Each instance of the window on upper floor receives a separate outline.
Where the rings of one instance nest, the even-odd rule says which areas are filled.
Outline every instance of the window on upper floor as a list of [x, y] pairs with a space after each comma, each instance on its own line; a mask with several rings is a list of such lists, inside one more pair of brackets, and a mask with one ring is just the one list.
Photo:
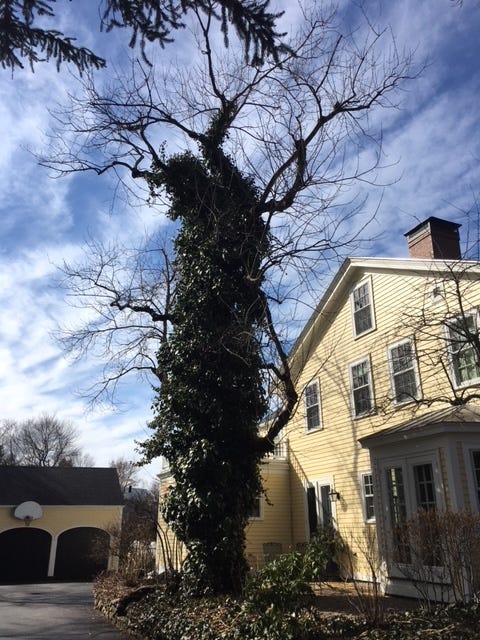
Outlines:
[[363, 473], [361, 477], [362, 489], [363, 497], [364, 517], [366, 522], [370, 522], [375, 520], [374, 501], [374, 493], [373, 476], [371, 472]]
[[480, 371], [479, 352], [475, 345], [478, 341], [479, 331], [478, 313], [473, 311], [447, 321], [444, 323], [447, 340], [449, 357], [455, 385], [458, 387], [480, 382]]
[[373, 301], [371, 280], [367, 279], [358, 284], [353, 291], [351, 295], [351, 300], [353, 320], [354, 335], [357, 337], [362, 335], [375, 328], [374, 320]]
[[408, 402], [420, 398], [420, 387], [416, 356], [413, 342], [410, 338], [387, 347], [393, 401], [397, 404]]
[[373, 389], [372, 384], [370, 362], [369, 358], [350, 364], [350, 372], [351, 394], [352, 408], [354, 417], [361, 417], [367, 415], [373, 411]]
[[306, 386], [304, 392], [305, 418], [306, 426], [306, 430], [310, 431], [321, 429], [320, 395], [319, 384], [317, 379]]

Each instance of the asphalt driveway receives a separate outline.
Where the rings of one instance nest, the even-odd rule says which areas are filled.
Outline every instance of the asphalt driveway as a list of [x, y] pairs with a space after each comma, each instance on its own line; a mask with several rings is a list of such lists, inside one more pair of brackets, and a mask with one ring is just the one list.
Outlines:
[[43, 583], [41, 584], [28, 584], [0, 585], [0, 639], [5, 640], [13, 639], [32, 640], [68, 640], [72, 639], [83, 640], [126, 640], [127, 636], [114, 628], [97, 612], [93, 611], [92, 583]]

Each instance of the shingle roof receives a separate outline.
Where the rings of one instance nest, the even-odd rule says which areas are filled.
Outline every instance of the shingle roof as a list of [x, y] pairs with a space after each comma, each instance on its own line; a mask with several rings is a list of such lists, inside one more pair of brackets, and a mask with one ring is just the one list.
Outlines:
[[429, 427], [468, 424], [472, 425], [480, 423], [480, 407], [472, 405], [461, 405], [459, 406], [452, 406], [422, 415], [397, 425], [383, 429], [360, 439], [362, 445], [387, 437], [395, 436], [396, 435], [400, 438], [409, 434], [419, 433]]
[[81, 468], [59, 467], [22, 467], [6, 466], [0, 468], [0, 505], [15, 506], [26, 501], [34, 501], [42, 505], [91, 505], [114, 506], [123, 504], [123, 498], [119, 483], [116, 468]]

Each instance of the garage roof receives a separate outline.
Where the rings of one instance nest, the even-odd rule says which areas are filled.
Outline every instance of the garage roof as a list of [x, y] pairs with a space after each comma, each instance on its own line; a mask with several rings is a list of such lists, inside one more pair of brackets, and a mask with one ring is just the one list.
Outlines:
[[40, 467], [5, 466], [0, 468], [0, 505], [7, 506], [14, 506], [26, 501], [34, 501], [42, 505], [88, 505], [117, 506], [123, 504], [123, 498], [120, 487], [116, 468], [100, 468]]

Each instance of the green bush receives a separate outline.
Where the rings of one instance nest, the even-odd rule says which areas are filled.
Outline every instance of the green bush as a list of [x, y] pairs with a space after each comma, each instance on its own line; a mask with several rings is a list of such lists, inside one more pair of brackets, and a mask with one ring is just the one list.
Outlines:
[[316, 624], [315, 617], [309, 607], [313, 602], [314, 594], [310, 583], [325, 579], [335, 551], [335, 540], [333, 529], [327, 527], [322, 529], [302, 551], [294, 551], [282, 555], [251, 575], [248, 580], [244, 592], [242, 611], [247, 617], [251, 614], [250, 623], [242, 629], [238, 638], [264, 638], [269, 640], [294, 639], [307, 638], [312, 629]]

